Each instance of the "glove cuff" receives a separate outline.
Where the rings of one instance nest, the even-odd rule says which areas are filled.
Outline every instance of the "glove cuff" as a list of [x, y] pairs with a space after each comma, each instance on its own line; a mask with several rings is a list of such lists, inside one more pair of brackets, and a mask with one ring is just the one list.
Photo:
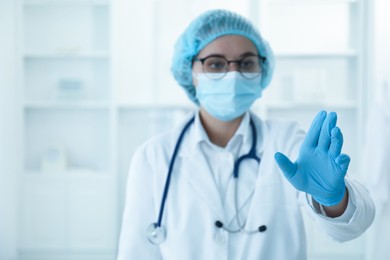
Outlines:
[[344, 186], [340, 193], [336, 196], [327, 198], [326, 199], [315, 197], [317, 196], [312, 196], [315, 200], [316, 201], [323, 206], [335, 206], [339, 204], [342, 200], [345, 194], [346, 190], [346, 186], [344, 185], [342, 186]]

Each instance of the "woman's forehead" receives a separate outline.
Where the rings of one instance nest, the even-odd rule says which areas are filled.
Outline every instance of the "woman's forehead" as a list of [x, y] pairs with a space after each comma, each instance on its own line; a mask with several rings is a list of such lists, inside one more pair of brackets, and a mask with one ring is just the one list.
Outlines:
[[252, 41], [245, 37], [238, 35], [226, 35], [219, 37], [207, 45], [199, 52], [198, 57], [203, 57], [216, 54], [216, 55], [220, 55], [224, 56], [228, 58], [234, 58], [242, 56], [245, 53], [251, 52], [255, 54], [258, 54], [257, 50], [255, 46]]

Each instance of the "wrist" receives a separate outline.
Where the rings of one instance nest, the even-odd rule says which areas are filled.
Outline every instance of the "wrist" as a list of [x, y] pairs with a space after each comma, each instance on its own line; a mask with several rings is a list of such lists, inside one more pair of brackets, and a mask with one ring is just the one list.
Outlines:
[[333, 217], [338, 217], [344, 214], [345, 210], [347, 209], [349, 197], [347, 188], [345, 188], [345, 190], [344, 195], [342, 199], [337, 205], [331, 206], [325, 206], [324, 204], [323, 208], [327, 216], [330, 217], [335, 218]]

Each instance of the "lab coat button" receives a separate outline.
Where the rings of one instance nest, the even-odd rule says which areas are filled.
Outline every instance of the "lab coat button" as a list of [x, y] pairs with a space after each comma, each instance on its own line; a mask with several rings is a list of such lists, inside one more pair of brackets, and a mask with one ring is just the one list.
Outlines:
[[258, 228], [259, 232], [263, 232], [267, 230], [267, 229], [266, 225], [262, 225]]
[[226, 243], [227, 239], [226, 231], [222, 230], [218, 230], [215, 235], [214, 239], [218, 244], [222, 244]]

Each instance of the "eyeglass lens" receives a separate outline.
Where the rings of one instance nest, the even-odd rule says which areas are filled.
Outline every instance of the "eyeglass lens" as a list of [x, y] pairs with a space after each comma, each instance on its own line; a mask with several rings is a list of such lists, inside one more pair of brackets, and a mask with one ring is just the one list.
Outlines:
[[241, 72], [242, 76], [246, 78], [251, 79], [258, 77], [261, 73], [261, 59], [257, 56], [251, 56], [245, 57], [240, 60], [228, 61], [226, 58], [218, 56], [210, 56], [203, 60], [203, 70], [205, 74], [206, 72], [210, 76], [214, 78], [213, 73], [217, 78], [221, 78], [228, 72], [230, 63], [236, 63], [240, 72]]

